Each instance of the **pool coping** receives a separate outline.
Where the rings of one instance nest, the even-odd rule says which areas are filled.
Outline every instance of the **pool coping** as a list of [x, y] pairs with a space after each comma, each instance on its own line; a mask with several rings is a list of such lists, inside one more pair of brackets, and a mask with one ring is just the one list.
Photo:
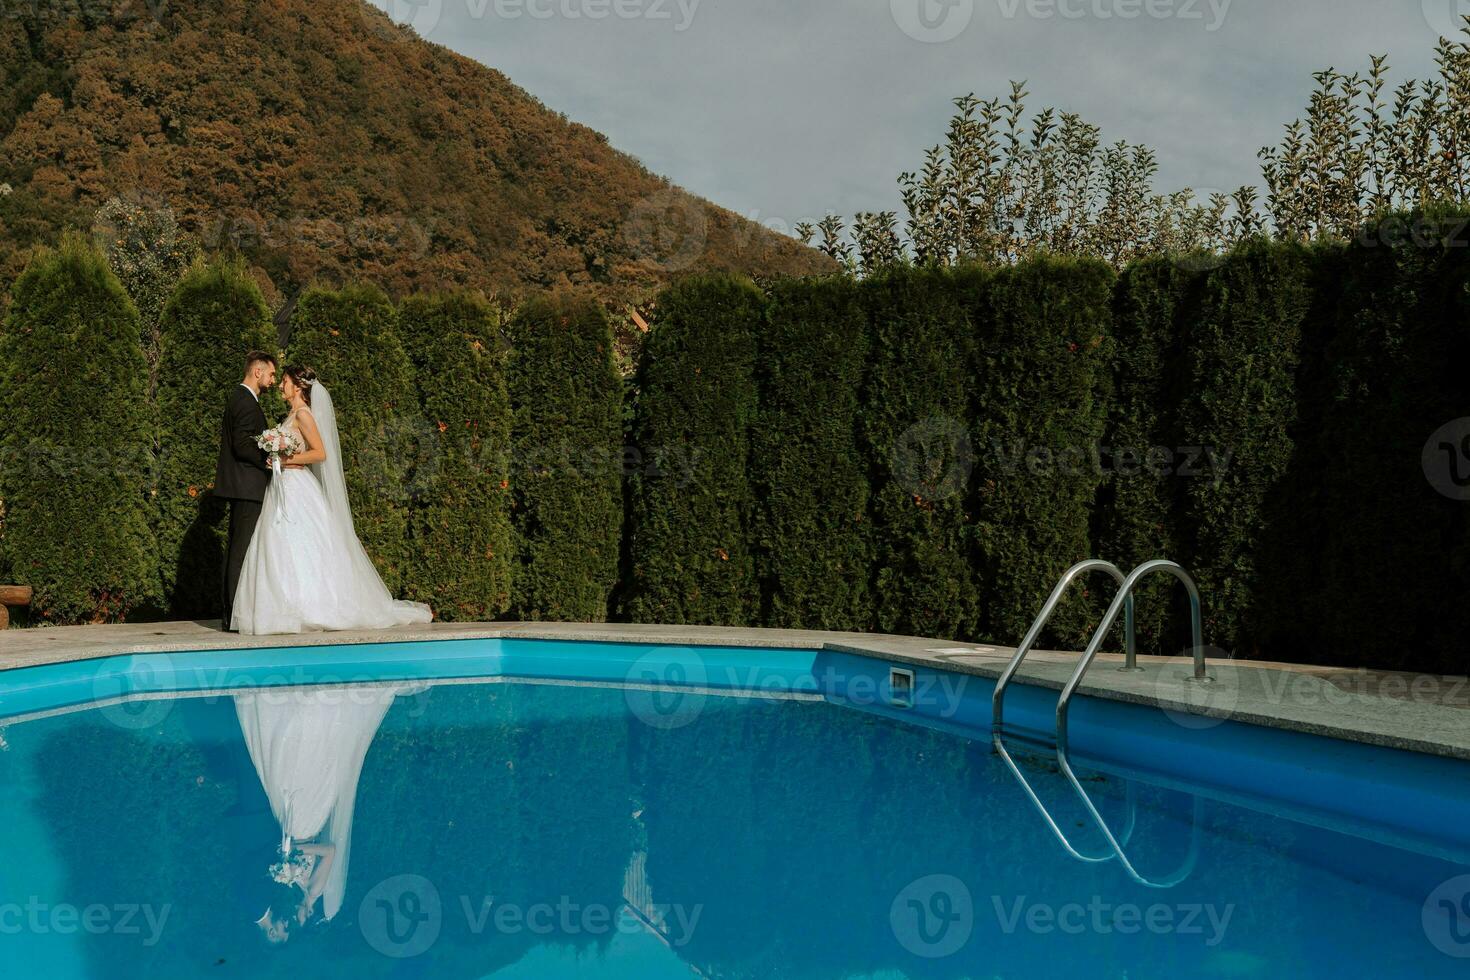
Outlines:
[[[1102, 654], [1077, 690], [1084, 696], [1156, 707], [1188, 717], [1219, 719], [1470, 761], [1470, 681], [1463, 677], [1233, 660], [1211, 660], [1212, 684], [1201, 686], [1189, 680], [1188, 660], [1181, 657], [1140, 657], [1140, 672], [1121, 672], [1119, 655]], [[213, 621], [24, 629], [0, 632], [0, 671], [132, 654], [409, 642], [439, 639], [520, 639], [796, 649], [848, 654], [991, 679], [1000, 676], [1014, 648], [916, 637], [797, 630], [628, 624], [514, 623], [433, 624], [384, 630], [259, 637], [222, 633]], [[1075, 665], [1077, 653], [1035, 650], [1016, 677], [1019, 683], [1060, 691]]]

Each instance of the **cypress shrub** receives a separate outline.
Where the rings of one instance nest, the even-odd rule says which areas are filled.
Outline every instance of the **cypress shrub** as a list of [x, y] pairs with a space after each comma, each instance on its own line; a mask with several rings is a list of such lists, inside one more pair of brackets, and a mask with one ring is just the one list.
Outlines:
[[5, 505], [6, 549], [13, 577], [35, 589], [32, 617], [55, 623], [87, 623], [117, 620], [158, 600], [158, 551], [150, 530], [150, 478], [152, 440], [146, 396], [148, 373], [140, 342], [140, 319], [130, 299], [99, 253], [80, 237], [66, 236], [58, 249], [38, 252], [15, 284], [0, 343], [0, 404], [5, 407], [0, 493]]
[[977, 617], [977, 589], [966, 548], [970, 521], [966, 503], [975, 459], [972, 439], [973, 331], [953, 274], [941, 269], [897, 267], [866, 280], [861, 286], [871, 337], [868, 374], [862, 398], [861, 431], [869, 468], [877, 571], [873, 586], [873, 619], [880, 632], [951, 638], [973, 632]]
[[[1121, 272], [1114, 290], [1113, 342], [1109, 347], [1112, 388], [1102, 449], [1104, 481], [1099, 493], [1095, 556], [1115, 562], [1125, 573], [1145, 561], [1164, 557], [1182, 561], [1180, 521], [1184, 499], [1183, 482], [1193, 464], [1178, 427], [1181, 400], [1188, 392], [1180, 377], [1185, 365], [1183, 330], [1193, 319], [1203, 274], [1167, 256], [1139, 260]], [[1175, 653], [1171, 640], [1178, 635], [1179, 586], [1170, 577], [1146, 579], [1137, 590], [1137, 633], [1140, 652]]]
[[[1279, 514], [1279, 526], [1296, 527], [1308, 503], [1317, 545], [1306, 552], [1315, 568], [1300, 568], [1273, 592], [1289, 599], [1272, 619], [1282, 635], [1281, 654], [1294, 658], [1373, 667], [1406, 667], [1457, 674], [1465, 673], [1464, 638], [1470, 632], [1464, 498], [1455, 496], [1454, 475], [1465, 476], [1468, 463], [1461, 440], [1470, 434], [1470, 394], [1462, 375], [1470, 357], [1466, 284], [1470, 279], [1465, 210], [1446, 209], [1390, 217], [1362, 231], [1334, 264], [1332, 282], [1338, 301], [1313, 350], [1317, 397], [1303, 408], [1308, 416], [1297, 437], [1313, 450], [1290, 513]], [[1315, 635], [1301, 636], [1303, 620]]]
[[[1097, 453], [1103, 429], [1109, 378], [1107, 367], [1114, 273], [1099, 261], [1040, 257], [990, 273], [980, 288], [967, 290], [972, 302], [977, 299], [978, 377], [975, 430], [979, 464], [973, 501], [974, 535], [983, 599], [982, 636], [1005, 643], [1018, 643], [1062, 572], [1091, 553], [1090, 522], [1102, 474]], [[1052, 620], [1051, 633], [1066, 644], [1084, 643], [1093, 625], [1097, 603], [1084, 602], [1079, 588]]]
[[160, 318], [160, 356], [157, 395], [160, 453], [155, 517], [162, 588], [170, 615], [178, 619], [218, 616], [228, 507], [213, 496], [221, 419], [226, 399], [244, 374], [244, 357], [250, 350], [273, 350], [276, 335], [268, 308], [257, 285], [241, 263], [231, 262], [192, 265], [164, 305]]
[[647, 461], [631, 482], [630, 577], [624, 609], [633, 621], [744, 626], [755, 621], [760, 607], [750, 537], [754, 499], [748, 471], [750, 429], [756, 410], [756, 335], [763, 321], [764, 296], [748, 279], [727, 275], [692, 277], [666, 290], [658, 300], [659, 317], [645, 344], [633, 432], [635, 445]]
[[430, 605], [442, 621], [483, 621], [493, 619], [510, 607], [513, 549], [510, 521], [509, 460], [511, 413], [505, 373], [505, 349], [496, 311], [478, 294], [410, 297], [400, 305], [399, 324], [415, 363], [423, 414], [432, 429], [433, 451], [418, 478], [418, 490], [412, 512], [413, 559], [406, 587], [406, 595]]
[[1207, 452], [1208, 473], [1186, 482], [1185, 525], [1191, 532], [1185, 564], [1194, 573], [1203, 597], [1206, 641], [1240, 653], [1252, 652], [1259, 634], [1262, 591], [1262, 552], [1268, 532], [1266, 522], [1294, 454], [1292, 431], [1297, 411], [1296, 377], [1303, 322], [1311, 302], [1306, 251], [1299, 246], [1255, 240], [1235, 249], [1203, 284], [1199, 313], [1187, 336], [1189, 392], [1180, 411], [1184, 441]]
[[413, 557], [409, 539], [410, 503], [422, 488], [418, 481], [433, 471], [430, 462], [438, 442], [418, 411], [413, 370], [397, 333], [395, 309], [385, 294], [370, 285], [350, 285], [337, 292], [314, 286], [302, 295], [292, 317], [289, 361], [313, 367], [329, 390], [336, 409], [348, 490], [358, 534], [391, 592], [400, 592]]
[[1342, 242], [1313, 243], [1306, 255], [1311, 304], [1301, 322], [1300, 354], [1295, 375], [1295, 419], [1287, 429], [1293, 450], [1285, 471], [1265, 501], [1257, 560], [1260, 584], [1253, 613], [1253, 643], [1267, 659], [1302, 660], [1321, 647], [1324, 638], [1323, 617], [1333, 615], [1331, 598], [1325, 592], [1323, 566], [1328, 537], [1338, 533], [1337, 518], [1327, 508], [1328, 469], [1337, 453], [1324, 426], [1333, 396], [1332, 367], [1328, 353], [1336, 332], [1342, 299], [1355, 289], [1346, 282], [1348, 251]]
[[605, 311], [593, 298], [562, 294], [532, 300], [519, 309], [512, 322], [511, 388], [514, 407], [514, 519], [518, 557], [515, 579], [515, 618], [525, 621], [602, 622], [608, 618], [610, 598], [618, 578], [623, 516], [622, 459], [623, 383], [613, 360], [613, 329]]
[[768, 605], [761, 618], [765, 626], [838, 630], [864, 630], [868, 627], [870, 596], [868, 580], [871, 548], [867, 510], [869, 492], [867, 467], [858, 444], [859, 395], [868, 352], [866, 322], [858, 288], [851, 279], [835, 278], [782, 282], [773, 287], [766, 321], [759, 340], [759, 411], [752, 439], [752, 470], [759, 500], [754, 532], [758, 542], [758, 570]]

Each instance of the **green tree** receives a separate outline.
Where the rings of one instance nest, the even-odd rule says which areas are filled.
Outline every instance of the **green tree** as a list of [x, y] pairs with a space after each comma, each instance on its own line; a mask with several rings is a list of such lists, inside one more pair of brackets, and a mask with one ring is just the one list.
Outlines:
[[[979, 462], [972, 507], [981, 580], [984, 637], [1004, 643], [1018, 643], [1062, 572], [1091, 553], [1090, 522], [1102, 474], [1096, 456], [1102, 434], [1108, 382], [1106, 360], [1111, 321], [1112, 271], [1098, 260], [1038, 257], [984, 276], [981, 286], [966, 293], [980, 302], [974, 315], [978, 333], [975, 435]], [[1073, 600], [1058, 610], [1051, 628], [1054, 635], [1073, 644], [1084, 643], [1093, 625], [1087, 604]]]
[[645, 344], [634, 426], [634, 446], [648, 461], [632, 482], [632, 524], [628, 543], [630, 571], [625, 611], [633, 621], [744, 626], [755, 620], [760, 607], [750, 535], [754, 499], [748, 471], [750, 430], [757, 404], [755, 381], [756, 337], [764, 316], [764, 296], [749, 280], [729, 275], [694, 276], [670, 288], [659, 298], [659, 317]]
[[35, 588], [32, 614], [56, 624], [116, 621], [158, 599], [158, 551], [150, 531], [149, 479], [152, 441], [146, 397], [147, 367], [142, 354], [138, 313], [101, 255], [82, 238], [67, 235], [57, 249], [38, 252], [15, 285], [0, 344], [0, 400], [5, 416], [0, 494], [5, 503], [5, 544], [13, 576]]
[[390, 591], [401, 590], [412, 562], [413, 550], [409, 535], [411, 501], [423, 491], [430, 477], [438, 440], [419, 412], [412, 365], [398, 336], [396, 311], [386, 295], [374, 286], [354, 284], [337, 291], [314, 286], [302, 295], [293, 314], [288, 360], [314, 368], [330, 393], [337, 413], [349, 497], [358, 534]]
[[865, 630], [871, 616], [869, 582], [871, 559], [868, 470], [858, 442], [860, 391], [868, 353], [867, 325], [858, 287], [850, 278], [784, 281], [772, 287], [767, 319], [759, 338], [760, 409], [752, 438], [752, 469], [758, 503], [754, 531], [758, 544], [758, 572], [768, 599], [764, 626], [844, 630]]
[[93, 225], [93, 237], [138, 309], [142, 326], [143, 347], [150, 369], [150, 393], [154, 390], [161, 364], [161, 335], [164, 310], [180, 278], [198, 255], [198, 246], [182, 232], [172, 210], [168, 208], [151, 208], [113, 197], [97, 211]]
[[1306, 251], [1300, 246], [1255, 240], [1237, 249], [1209, 276], [1202, 290], [1200, 309], [1186, 340], [1190, 394], [1181, 407], [1182, 429], [1185, 445], [1203, 447], [1208, 474], [1187, 481], [1184, 526], [1192, 532], [1186, 547], [1203, 599], [1207, 641], [1241, 655], [1254, 653], [1259, 632], [1262, 595], [1262, 550], [1269, 534], [1268, 507], [1296, 453], [1292, 429], [1297, 418], [1297, 378], [1303, 322], [1312, 301]]
[[160, 330], [160, 369], [156, 394], [159, 425], [159, 456], [155, 518], [162, 588], [171, 617], [194, 618], [218, 614], [223, 555], [226, 542], [225, 507], [212, 493], [219, 448], [219, 429], [225, 401], [244, 373], [244, 355], [252, 350], [274, 350], [275, 329], [261, 292], [241, 262], [196, 263], [181, 280], [162, 312]]
[[896, 267], [863, 282], [862, 295], [871, 333], [869, 363], [862, 395], [861, 435], [871, 481], [877, 572], [873, 587], [873, 621], [881, 632], [955, 638], [974, 631], [978, 615], [977, 590], [968, 552], [970, 516], [967, 499], [975, 460], [972, 436], [973, 330], [953, 274], [946, 269]]
[[1467, 514], [1456, 479], [1462, 479], [1464, 420], [1470, 416], [1470, 392], [1462, 376], [1469, 360], [1470, 262], [1462, 231], [1470, 214], [1463, 208], [1441, 208], [1387, 218], [1364, 229], [1347, 247], [1313, 255], [1320, 299], [1304, 327], [1294, 462], [1268, 516], [1272, 533], [1263, 550], [1264, 597], [1272, 656], [1375, 668], [1398, 666], [1449, 674], [1465, 674], [1464, 638], [1470, 631], [1470, 552], [1466, 551]]
[[[1164, 557], [1183, 562], [1180, 526], [1185, 484], [1178, 471], [1184, 458], [1179, 412], [1186, 395], [1184, 330], [1194, 316], [1204, 272], [1172, 258], [1149, 257], [1124, 269], [1114, 290], [1113, 341], [1109, 349], [1113, 387], [1103, 444], [1108, 450], [1105, 483], [1099, 493], [1097, 545], [1093, 555], [1115, 562], [1125, 573], [1145, 561]], [[1141, 652], [1176, 654], [1180, 626], [1176, 621], [1178, 586], [1171, 577], [1147, 579], [1137, 589], [1137, 633]]]
[[512, 395], [515, 407], [513, 485], [519, 560], [515, 578], [515, 617], [522, 620], [605, 621], [618, 575], [623, 516], [622, 464], [623, 383], [614, 364], [612, 327], [603, 308], [589, 296], [559, 294], [529, 301], [517, 311], [512, 324]]
[[513, 566], [508, 457], [511, 434], [511, 412], [506, 383], [505, 347], [497, 314], [481, 295], [463, 294], [412, 296], [399, 309], [399, 327], [415, 362], [423, 413], [433, 432], [433, 454], [422, 475], [412, 514], [413, 559], [406, 594], [432, 606], [439, 620], [488, 621], [503, 613], [510, 604]]

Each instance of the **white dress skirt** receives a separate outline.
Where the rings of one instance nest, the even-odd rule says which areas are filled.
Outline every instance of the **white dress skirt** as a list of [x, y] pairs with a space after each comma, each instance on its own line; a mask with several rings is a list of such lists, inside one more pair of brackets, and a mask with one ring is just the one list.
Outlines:
[[275, 475], [266, 492], [256, 530], [246, 554], [234, 602], [231, 628], [248, 635], [282, 634], [359, 629], [383, 629], [432, 621], [428, 605], [393, 599], [352, 530], [333, 520], [321, 484], [311, 470], [286, 468]]
[[335, 687], [315, 689], [264, 689], [234, 695], [236, 710], [246, 745], [277, 822], [294, 844], [310, 841], [334, 846], [335, 855], [323, 895], [324, 919], [334, 919], [343, 902], [350, 858], [351, 833], [358, 783], [368, 749], [395, 698], [427, 689], [425, 684], [367, 687]]

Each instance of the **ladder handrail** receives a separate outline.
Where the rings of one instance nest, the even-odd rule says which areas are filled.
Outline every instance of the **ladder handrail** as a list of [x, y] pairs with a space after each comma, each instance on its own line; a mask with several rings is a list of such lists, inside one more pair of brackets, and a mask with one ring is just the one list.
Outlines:
[[1190, 605], [1194, 664], [1193, 681], [1208, 682], [1203, 643], [1199, 593], [1191, 576], [1177, 563], [1166, 560], [1155, 560], [1144, 563], [1133, 570], [1121, 584], [1117, 595], [1105, 614], [1071, 677], [1063, 689], [1056, 708], [1056, 735], [1059, 752], [1063, 752], [1067, 743], [1067, 719], [1071, 699], [1098, 653], [1120, 612], [1127, 606], [1131, 626], [1132, 592], [1139, 581], [1148, 575], [1158, 571], [1168, 571], [1186, 587]]
[[1193, 812], [1189, 850], [1183, 863], [1174, 873], [1157, 881], [1144, 876], [1133, 866], [1124, 849], [1133, 830], [1133, 823], [1131, 819], [1121, 842], [1114, 836], [1096, 807], [1071, 768], [1064, 743], [1058, 743], [1057, 755], [1060, 768], [1082, 801], [1097, 827], [1102, 833], [1125, 872], [1137, 883], [1146, 887], [1158, 889], [1172, 888], [1189, 878], [1197, 864], [1200, 832], [1201, 801], [1199, 795], [1192, 793]]
[[[1103, 863], [1113, 859], [1118, 853], [1117, 842], [1108, 837], [1114, 852], [1096, 857], [1083, 854], [1070, 842], [1004, 746], [1001, 734], [997, 732], [992, 737], [993, 746], [1022, 788], [1034, 808], [1041, 816], [1054, 837], [1073, 858], [1088, 863]], [[1137, 809], [1131, 781], [1128, 785], [1128, 820], [1122, 835], [1122, 841], [1125, 846], [1131, 838], [1136, 825]]]
[[[1168, 571], [1184, 585], [1189, 597], [1193, 645], [1194, 681], [1209, 682], [1202, 638], [1201, 606], [1198, 590], [1191, 576], [1175, 562], [1160, 559], [1143, 563], [1125, 576], [1115, 564], [1099, 559], [1089, 559], [1072, 566], [1057, 583], [998, 680], [992, 698], [992, 744], [1054, 837], [1074, 859], [1095, 864], [1115, 858], [1137, 884], [1156, 889], [1171, 888], [1190, 877], [1197, 862], [1199, 843], [1200, 798], [1195, 795], [1189, 850], [1180, 869], [1158, 881], [1145, 876], [1134, 867], [1125, 850], [1136, 826], [1136, 807], [1130, 782], [1128, 821], [1121, 838], [1115, 836], [1071, 767], [1067, 749], [1069, 703], [1121, 613], [1125, 620], [1125, 670], [1136, 666], [1134, 589], [1143, 578], [1158, 571]], [[1047, 809], [1003, 744], [1004, 694], [1020, 666], [1033, 647], [1067, 589], [1076, 578], [1091, 571], [1105, 571], [1118, 582], [1118, 590], [1059, 697], [1056, 709], [1056, 752], [1060, 770], [1082, 802], [1097, 829], [1102, 833], [1112, 853], [1101, 857], [1085, 855], [1074, 846]]]
[[1059, 746], [1057, 750], [1058, 767], [1085, 808], [1093, 823], [1107, 843], [1109, 853], [1099, 856], [1083, 854], [1068, 838], [1005, 747], [1002, 733], [997, 732], [992, 735], [992, 744], [1053, 836], [1072, 858], [1090, 864], [1101, 864], [1116, 859], [1130, 878], [1140, 885], [1156, 889], [1173, 888], [1189, 878], [1197, 865], [1200, 845], [1201, 797], [1192, 793], [1192, 816], [1188, 851], [1178, 869], [1164, 877], [1157, 879], [1146, 876], [1134, 866], [1126, 851], [1136, 830], [1138, 806], [1134, 780], [1124, 778], [1127, 818], [1122, 833], [1115, 835], [1072, 768], [1065, 748]]
[[1131, 666], [1136, 661], [1134, 621], [1134, 602], [1130, 592], [1125, 587], [1127, 580], [1121, 570], [1111, 562], [1099, 559], [1088, 559], [1076, 564], [1061, 577], [1017, 648], [1011, 660], [997, 681], [992, 698], [992, 729], [999, 732], [1003, 722], [1004, 695], [1007, 687], [1036, 642], [1068, 587], [1074, 580], [1086, 572], [1104, 571], [1114, 578], [1120, 588], [1118, 599], [1124, 600], [1127, 663]]

